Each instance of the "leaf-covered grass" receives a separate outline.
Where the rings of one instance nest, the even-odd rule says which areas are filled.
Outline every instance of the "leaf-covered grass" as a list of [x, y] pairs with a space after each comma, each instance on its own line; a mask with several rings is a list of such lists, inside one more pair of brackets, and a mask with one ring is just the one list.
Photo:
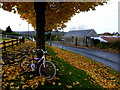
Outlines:
[[119, 85], [120, 79], [120, 73], [114, 70], [113, 69], [106, 66], [105, 65], [90, 59], [81, 55], [65, 50], [59, 49], [61, 48], [52, 47], [52, 48], [57, 54], [56, 56], [62, 59], [72, 65], [79, 69], [83, 70], [93, 78], [94, 78], [96, 82], [97, 82], [102, 86], [105, 88], [116, 88], [120, 87], [120, 83]]
[[[27, 42], [21, 45], [22, 46], [17, 46], [12, 49], [13, 48], [8, 48], [7, 51], [3, 51], [3, 55], [2, 59], [3, 59], [2, 65], [3, 63], [2, 70], [2, 88], [5, 89], [9, 90], [10, 89], [16, 90], [17, 89], [21, 90], [24, 89], [37, 89], [52, 88], [62, 89], [73, 88], [77, 88], [75, 89], [82, 88], [104, 88], [98, 84], [94, 78], [93, 78], [84, 71], [75, 67], [75, 66], [70, 64], [66, 61], [58, 57], [58, 54], [60, 53], [56, 53], [50, 46], [46, 46], [46, 50], [49, 52], [47, 53], [51, 56], [47, 56], [47, 59], [51, 61], [56, 65], [57, 71], [56, 76], [50, 81], [45, 80], [39, 76], [37, 72], [32, 72], [22, 73], [18, 63], [20, 59], [19, 58], [23, 56], [21, 55], [28, 54], [29, 50], [35, 48], [35, 43], [28, 41]], [[68, 51], [64, 51], [67, 53], [68, 53]], [[74, 54], [73, 52], [72, 54]]]
[[69, 64], [65, 61], [61, 59], [56, 56], [58, 54], [56, 53], [52, 50], [53, 49], [47, 47], [47, 51], [48, 51], [51, 56], [52, 54], [52, 60], [58, 69], [56, 70], [58, 71], [57, 76], [61, 79], [59, 80], [63, 83], [62, 84], [61, 88], [64, 88], [66, 86], [68, 88], [101, 88], [103, 87], [96, 83], [96, 82], [93, 78], [84, 71], [77, 68], [72, 65]]

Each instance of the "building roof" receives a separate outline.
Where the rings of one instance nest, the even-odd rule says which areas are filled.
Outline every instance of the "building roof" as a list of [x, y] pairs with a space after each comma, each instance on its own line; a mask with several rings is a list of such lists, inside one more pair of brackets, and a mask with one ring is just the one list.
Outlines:
[[102, 36], [104, 37], [100, 37], [108, 42], [113, 42], [120, 41], [120, 36]]
[[120, 41], [120, 36], [101, 36], [97, 37], [91, 37], [91, 38], [100, 40], [100, 42], [113, 42]]
[[108, 42], [106, 40], [100, 37], [90, 37], [93, 38], [95, 40], [96, 39], [101, 41], [99, 42]]
[[66, 34], [64, 35], [67, 36], [76, 36], [87, 37], [85, 36], [92, 37], [90, 36], [94, 37], [97, 37], [99, 35], [93, 30], [95, 29], [89, 29], [85, 30], [80, 30], [70, 31]]

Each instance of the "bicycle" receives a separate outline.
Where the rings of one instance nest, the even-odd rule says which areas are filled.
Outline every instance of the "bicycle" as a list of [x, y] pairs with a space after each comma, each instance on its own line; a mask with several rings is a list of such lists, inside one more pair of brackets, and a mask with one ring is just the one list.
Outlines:
[[[36, 51], [39, 52], [43, 51], [42, 52], [42, 57], [40, 58], [34, 58], [33, 56], [31, 60], [28, 55], [27, 57], [26, 55], [22, 57], [21, 56], [20, 63], [20, 68], [21, 68], [23, 72], [28, 72], [29, 70], [33, 71], [38, 70], [39, 72], [39, 74], [41, 77], [46, 79], [49, 80], [53, 79], [54, 76], [55, 78], [56, 72], [56, 66], [50, 61], [46, 61], [46, 57], [47, 51], [45, 51], [42, 49], [37, 49]], [[31, 49], [30, 54], [35, 52], [33, 49], [32, 51]]]

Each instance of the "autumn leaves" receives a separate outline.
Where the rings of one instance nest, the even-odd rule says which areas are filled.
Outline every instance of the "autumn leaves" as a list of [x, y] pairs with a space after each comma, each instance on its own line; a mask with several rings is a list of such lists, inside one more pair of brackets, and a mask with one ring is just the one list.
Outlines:
[[120, 89], [120, 83], [119, 85], [120, 81], [120, 73], [116, 72], [110, 68], [102, 64], [95, 61], [91, 60], [90, 59], [80, 55], [73, 53], [67, 51], [67, 52], [62, 50], [55, 47], [52, 47], [55, 52], [58, 53], [57, 56], [62, 59], [66, 61], [72, 65], [76, 67], [85, 71], [86, 72], [96, 80], [96, 82], [97, 82], [102, 86], [105, 88], [117, 88], [119, 87]]
[[[51, 83], [49, 84], [54, 85], [61, 86], [62, 85], [61, 82], [58, 81], [57, 83], [53, 81], [49, 82], [44, 79], [46, 78], [41, 78], [38, 74], [37, 72], [32, 72], [30, 71], [27, 73], [22, 72], [22, 70], [19, 65], [19, 61], [22, 56], [26, 54], [29, 54], [29, 50], [33, 49], [34, 47], [35, 49], [35, 42], [28, 42], [30, 41], [27, 42], [20, 46], [17, 46], [13, 48], [8, 48], [7, 51], [3, 51], [3, 56], [2, 61], [1, 63], [3, 64], [2, 69], [2, 88], [5, 89], [16, 89], [14, 90], [21, 89], [19, 90], [24, 89], [28, 89], [32, 88], [30, 89], [42, 88], [42, 86], [46, 86], [47, 84], [45, 83]], [[47, 56], [47, 58], [50, 62], [51, 59], [51, 56]], [[56, 77], [52, 80], [57, 80], [57, 77]]]
[[[40, 77], [36, 72], [32, 73], [34, 72], [23, 73], [22, 74], [21, 69], [19, 66], [19, 58], [24, 54], [28, 54], [28, 51], [31, 49], [35, 48], [35, 43], [31, 42], [27, 42], [22, 45], [23, 46], [18, 46], [14, 47], [14, 49], [9, 48], [8, 50], [3, 52], [3, 56], [7, 56], [5, 57], [7, 58], [3, 57], [2, 74], [2, 88], [13, 89], [27, 89], [50, 88], [92, 88], [101, 88], [102, 85], [105, 88], [116, 88], [120, 87], [120, 73], [116, 72], [110, 68], [105, 66], [106, 65], [101, 64], [83, 56], [73, 53], [70, 52], [65, 50], [59, 49], [55, 47], [46, 46], [46, 48], [50, 56], [47, 56], [47, 60], [50, 61], [51, 61], [56, 65], [57, 71], [56, 77], [54, 78], [50, 81], [45, 80], [45, 79]], [[16, 58], [14, 57], [15, 55], [16, 57]], [[5, 61], [7, 62], [4, 62]], [[75, 68], [76, 67], [78, 68]]]

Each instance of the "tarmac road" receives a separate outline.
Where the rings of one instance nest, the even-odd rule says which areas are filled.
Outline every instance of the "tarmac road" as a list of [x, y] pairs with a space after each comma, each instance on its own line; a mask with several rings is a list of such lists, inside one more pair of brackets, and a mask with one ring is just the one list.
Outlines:
[[118, 54], [119, 53], [114, 53], [101, 50], [89, 48], [83, 48], [77, 47], [69, 46], [58, 44], [53, 44], [51, 45], [59, 48], [62, 48], [68, 50], [82, 55], [87, 57], [91, 59], [99, 62], [104, 64], [105, 65], [110, 67], [115, 70], [120, 72], [120, 53]]

